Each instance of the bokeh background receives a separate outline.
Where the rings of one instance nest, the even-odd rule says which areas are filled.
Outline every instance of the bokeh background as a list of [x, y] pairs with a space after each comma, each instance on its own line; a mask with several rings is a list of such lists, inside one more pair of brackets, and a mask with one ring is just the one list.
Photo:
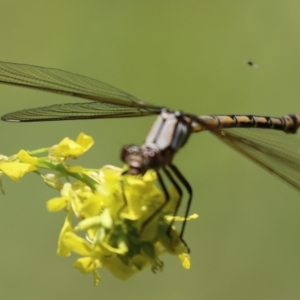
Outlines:
[[[222, 114], [226, 113], [280, 115], [300, 112], [300, 3], [296, 1], [260, 1], [217, 0], [211, 1], [119, 1], [36, 1], [18, 1], [12, 0], [0, 2], [0, 60], [62, 69], [99, 79], [127, 91], [143, 100], [197, 114]], [[177, 257], [164, 257], [165, 267], [163, 272], [155, 275], [148, 269], [125, 282], [120, 281], [105, 270], [101, 270], [102, 284], [94, 288], [92, 276], [82, 275], [71, 267], [74, 258], [65, 259], [55, 256], [57, 238], [63, 219], [63, 214], [49, 214], [45, 207], [46, 200], [58, 194], [43, 185], [37, 176], [29, 175], [17, 183], [4, 178], [5, 196], [0, 196], [0, 230], [1, 244], [0, 267], [0, 290], [2, 299], [211, 299], [291, 299], [300, 299], [300, 193], [260, 168], [207, 133], [194, 135], [186, 147], [177, 154], [175, 161], [195, 189], [192, 211], [201, 214], [199, 219], [188, 224], [185, 237], [192, 250], [192, 266], [189, 271], [182, 269]], [[21, 149], [35, 149], [54, 144], [66, 136], [74, 138], [82, 131], [94, 137], [97, 144], [79, 162], [88, 167], [99, 167], [105, 164], [121, 165], [118, 150], [126, 143], [142, 143], [154, 117], [129, 119], [27, 124], [0, 123], [1, 153], [10, 155]], [[76, 100], [62, 96], [0, 85], [1, 114], [18, 109]], [[258, 62], [260, 68], [254, 69], [242, 62], [248, 59]]]

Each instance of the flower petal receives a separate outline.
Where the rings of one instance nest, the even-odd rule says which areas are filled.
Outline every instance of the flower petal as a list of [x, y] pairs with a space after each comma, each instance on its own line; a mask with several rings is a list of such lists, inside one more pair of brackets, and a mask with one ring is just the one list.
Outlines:
[[77, 138], [76, 141], [77, 144], [81, 145], [82, 149], [84, 149], [84, 152], [88, 151], [93, 145], [94, 143], [94, 141], [92, 137], [87, 135], [83, 133], [80, 133]]
[[38, 158], [34, 157], [33, 157], [30, 155], [24, 150], [20, 150], [17, 155], [18, 158], [24, 163], [30, 164], [33, 165], [37, 165], [38, 163]]
[[190, 257], [189, 254], [185, 253], [181, 253], [180, 255], [179, 253], [179, 258], [182, 264], [183, 268], [188, 269], [190, 269], [190, 265], [191, 265], [190, 261]]
[[25, 175], [26, 173], [34, 171], [37, 169], [36, 167], [30, 164], [17, 162], [5, 162], [1, 164], [0, 165], [0, 170], [2, 170], [2, 172], [13, 180], [16, 181]]
[[83, 154], [85, 152], [89, 150], [94, 143], [92, 137], [88, 136], [83, 133], [81, 133], [77, 138], [76, 142], [74, 141], [69, 138], [65, 138], [57, 145], [52, 149], [51, 156], [58, 157], [62, 157], [66, 158], [71, 157], [76, 157]]
[[84, 239], [80, 237], [72, 232], [68, 232], [63, 235], [62, 239], [64, 243], [69, 249], [78, 254], [85, 256], [87, 256], [91, 254], [91, 245]]
[[95, 264], [92, 258], [90, 257], [83, 257], [78, 259], [73, 263], [73, 267], [77, 268], [80, 271], [84, 274], [90, 273], [94, 271], [95, 267]]
[[69, 200], [69, 197], [65, 196], [61, 197], [58, 197], [48, 200], [46, 204], [48, 212], [56, 212], [61, 210], [65, 208], [68, 200]]
[[69, 215], [66, 216], [65, 221], [60, 233], [58, 243], [57, 255], [62, 256], [69, 256], [71, 253], [71, 251], [69, 247], [68, 248], [64, 242], [63, 238], [67, 232], [71, 232], [72, 230], [72, 228]]

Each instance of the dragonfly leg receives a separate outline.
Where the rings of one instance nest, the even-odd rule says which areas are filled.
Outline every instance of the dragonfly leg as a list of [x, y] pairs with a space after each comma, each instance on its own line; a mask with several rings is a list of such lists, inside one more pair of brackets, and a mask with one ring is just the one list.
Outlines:
[[[123, 205], [119, 208], [117, 215], [118, 215], [118, 218], [122, 212], [127, 206], [128, 205], [126, 196], [125, 194], [124, 181], [123, 178], [120, 182], [122, 194], [123, 201]], [[128, 171], [127, 170], [123, 172], [122, 171], [122, 176], [126, 175], [127, 173], [128, 175]]]
[[[182, 202], [182, 197], [183, 193], [182, 190], [179, 185], [174, 178], [174, 177], [170, 171], [166, 168], [163, 169], [166, 175], [171, 182], [178, 193], [179, 194], [179, 198], [175, 208], [173, 212], [173, 217], [175, 217], [177, 214]], [[182, 243], [186, 246], [187, 250], [187, 253], [190, 253], [190, 249], [189, 247], [183, 238], [183, 233], [184, 227], [186, 223], [186, 213], [185, 216], [185, 220], [183, 221], [183, 225], [179, 236]], [[174, 222], [174, 218], [169, 224], [168, 234], [169, 236]], [[170, 167], [176, 177], [178, 177], [177, 175], [171, 167]], [[182, 182], [180, 179], [179, 177], [180, 182]]]
[[187, 205], [185, 211], [184, 217], [185, 219], [183, 222], [183, 223], [180, 234], [180, 238], [183, 239], [183, 236], [186, 225], [187, 219], [192, 201], [192, 197], [193, 193], [191, 185], [189, 183], [179, 170], [174, 164], [170, 164], [169, 166], [179, 181], [180, 181], [187, 191], [189, 196], [188, 199]]

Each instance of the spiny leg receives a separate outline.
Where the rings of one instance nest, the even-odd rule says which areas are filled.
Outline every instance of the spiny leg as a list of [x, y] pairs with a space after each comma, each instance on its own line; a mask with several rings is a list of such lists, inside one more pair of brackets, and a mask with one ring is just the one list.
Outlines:
[[[179, 199], [178, 200], [175, 208], [173, 212], [173, 218], [169, 225], [169, 228], [167, 233], [169, 237], [170, 235], [171, 230], [174, 222], [174, 218], [177, 214], [182, 202], [182, 197], [183, 193], [182, 190], [179, 185], [176, 181], [171, 173], [167, 168], [163, 168], [164, 172], [175, 188], [179, 195]], [[189, 247], [183, 238], [182, 233], [181, 235], [182, 231], [181, 229], [180, 237], [179, 235], [181, 241], [185, 246], [187, 250], [187, 253], [190, 253], [190, 249]], [[184, 225], [186, 222], [186, 218], [183, 222]], [[175, 172], [171, 169], [176, 176], [177, 176]]]
[[127, 199], [125, 193], [124, 183], [123, 176], [127, 174], [128, 174], [128, 170], [124, 171], [123, 171], [121, 175], [122, 175], [122, 180], [120, 182], [122, 192], [123, 200], [123, 204], [119, 209], [117, 214], [118, 216], [119, 217], [122, 211], [128, 206]]
[[[183, 193], [182, 190], [176, 181], [173, 177], [169, 170], [165, 167], [164, 166], [163, 170], [168, 178], [171, 182], [174, 187], [179, 195], [179, 198], [175, 208], [173, 212], [173, 217], [176, 216], [178, 211], [181, 204], [182, 198]], [[174, 217], [170, 223], [170, 230], [174, 222]]]
[[189, 195], [187, 204], [184, 216], [185, 219], [184, 219], [180, 234], [180, 238], [182, 239], [186, 225], [187, 219], [189, 212], [192, 200], [192, 193], [193, 195], [192, 187], [179, 170], [174, 164], [170, 164], [169, 166], [175, 175], [186, 189]]

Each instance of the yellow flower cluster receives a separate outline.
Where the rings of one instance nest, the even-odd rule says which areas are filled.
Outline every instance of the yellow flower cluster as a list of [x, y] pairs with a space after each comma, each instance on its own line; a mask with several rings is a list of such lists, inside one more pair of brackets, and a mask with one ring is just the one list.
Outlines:
[[[156, 185], [156, 175], [155, 171], [149, 171], [143, 176], [126, 175], [122, 169], [107, 165], [99, 170], [91, 170], [78, 166], [68, 166], [65, 160], [69, 158], [76, 158], [86, 152], [93, 144], [93, 139], [81, 132], [76, 141], [66, 138], [57, 145], [49, 149], [47, 148], [31, 152], [21, 150], [18, 154], [11, 157], [0, 157], [0, 172], [16, 181], [29, 172], [34, 172], [41, 176], [46, 184], [60, 191], [60, 197], [52, 199], [47, 202], [47, 209], [51, 212], [66, 210], [66, 217], [59, 237], [57, 254], [61, 256], [69, 256], [72, 252], [81, 256], [74, 262], [74, 267], [78, 269], [83, 273], [93, 273], [96, 286], [100, 281], [99, 268], [106, 268], [117, 277], [124, 280], [150, 265], [153, 272], [162, 270], [163, 264], [159, 257], [165, 253], [178, 255], [184, 268], [189, 269], [190, 261], [186, 248], [175, 227], [170, 225], [173, 220], [185, 220], [178, 217], [172, 217], [179, 197], [175, 189], [169, 189], [170, 201], [165, 205], [165, 196]], [[53, 170], [55, 174], [42, 175], [41, 169]], [[38, 157], [34, 156], [47, 151], [48, 157]], [[197, 217], [190, 215], [189, 220]]]

